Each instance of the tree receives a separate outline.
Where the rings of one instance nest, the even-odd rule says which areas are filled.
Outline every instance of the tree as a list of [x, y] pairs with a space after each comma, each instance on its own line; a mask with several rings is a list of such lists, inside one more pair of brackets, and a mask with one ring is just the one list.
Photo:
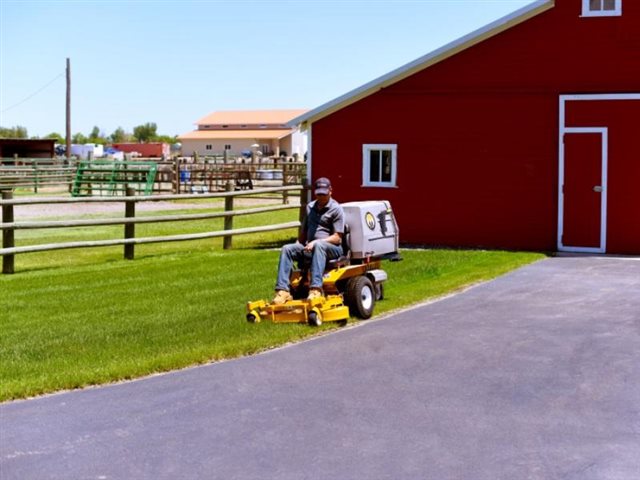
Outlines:
[[155, 139], [155, 141], [160, 142], [171, 144], [177, 143], [178, 141], [177, 136], [161, 135], [157, 135]]
[[122, 127], [118, 127], [110, 136], [110, 139], [112, 143], [123, 143], [128, 141], [131, 135], [126, 133]]
[[44, 137], [44, 138], [57, 140], [55, 141], [58, 143], [63, 143], [65, 142], [65, 138], [60, 134], [56, 132], [53, 132]]
[[157, 136], [157, 124], [149, 122], [148, 123], [134, 127], [133, 131], [133, 135], [135, 139], [139, 142], [143, 143], [147, 143], [153, 141]]
[[106, 144], [106, 139], [102, 133], [101, 132], [98, 126], [94, 126], [90, 134], [89, 133], [88, 143], [102, 144]]
[[87, 137], [83, 134], [79, 132], [73, 135], [71, 141], [75, 144], [83, 144], [87, 143]]
[[8, 128], [0, 127], [0, 137], [5, 138], [9, 138], [24, 139], [28, 138], [28, 135], [26, 127], [20, 126], [14, 126], [16, 127]]

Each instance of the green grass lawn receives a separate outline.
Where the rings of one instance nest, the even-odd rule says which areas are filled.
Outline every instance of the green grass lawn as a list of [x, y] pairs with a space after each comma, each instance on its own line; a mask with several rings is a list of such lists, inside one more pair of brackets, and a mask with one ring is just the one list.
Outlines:
[[[327, 323], [318, 329], [300, 325], [262, 323], [250, 324], [245, 321], [246, 301], [271, 297], [279, 251], [268, 247], [278, 246], [294, 237], [296, 231], [246, 235], [234, 239], [234, 250], [222, 250], [222, 239], [136, 246], [136, 260], [129, 261], [122, 259], [122, 246], [18, 255], [16, 259], [16, 274], [0, 276], [0, 400], [20, 398], [60, 390], [127, 379], [211, 361], [251, 354], [338, 327]], [[467, 285], [494, 277], [544, 256], [540, 254], [493, 251], [433, 250], [402, 250], [403, 261], [383, 264], [389, 276], [383, 301], [377, 304], [375, 315], [453, 291]], [[138, 228], [137, 236], [149, 236], [220, 228], [222, 220], [210, 220], [198, 225], [158, 224]], [[21, 231], [17, 245], [40, 242], [68, 241], [69, 231]], [[297, 211], [268, 213], [262, 218], [239, 217], [235, 227], [290, 221], [297, 217]], [[115, 239], [121, 234], [122, 227], [93, 227], [82, 238], [102, 238], [112, 230]]]

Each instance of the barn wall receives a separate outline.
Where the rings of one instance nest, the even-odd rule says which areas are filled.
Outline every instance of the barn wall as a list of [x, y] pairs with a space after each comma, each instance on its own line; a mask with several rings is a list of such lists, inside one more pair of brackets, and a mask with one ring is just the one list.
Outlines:
[[0, 163], [13, 164], [13, 157], [26, 158], [53, 158], [55, 154], [54, 149], [55, 140], [51, 139], [0, 139]]
[[640, 100], [615, 100], [593, 101], [567, 101], [565, 122], [567, 127], [606, 127], [608, 131], [607, 204], [607, 251], [626, 254], [640, 254], [640, 156]]
[[[343, 122], [319, 123], [314, 126], [313, 139], [314, 157], [330, 158], [335, 165], [325, 169], [327, 161], [316, 167], [314, 176], [328, 175], [333, 179], [335, 197], [341, 200], [374, 199], [383, 198], [391, 201], [401, 226], [403, 241], [439, 245], [486, 246], [534, 249], [539, 248], [552, 249], [555, 239], [557, 185], [546, 180], [557, 171], [556, 135], [558, 126], [553, 120], [558, 101], [539, 96], [425, 95], [418, 98], [388, 98], [382, 117], [377, 110], [382, 106], [362, 102], [353, 108], [362, 118], [377, 117], [384, 120], [375, 125], [363, 122], [351, 123], [346, 115]], [[362, 183], [362, 146], [366, 143], [398, 143], [398, 188], [358, 188]], [[334, 145], [316, 142], [317, 137], [330, 136], [341, 130], [349, 130], [350, 141], [344, 144], [339, 155], [334, 152]], [[542, 142], [529, 132], [542, 130], [548, 133], [548, 140]], [[500, 111], [498, 116], [487, 116], [492, 109]], [[407, 129], [406, 121], [420, 127]], [[529, 115], [522, 116], [523, 109], [529, 111]]]
[[[565, 93], [640, 91], [640, 2], [624, 2], [624, 17], [600, 18], [580, 18], [581, 0], [558, 0], [555, 8], [313, 123], [312, 128], [312, 152], [314, 177], [326, 175], [334, 180], [334, 195], [340, 201], [383, 198], [391, 200], [400, 223], [403, 242], [440, 245], [556, 250], [558, 180], [558, 97]], [[398, 189], [362, 188], [362, 145], [366, 143], [390, 143], [398, 145]]]

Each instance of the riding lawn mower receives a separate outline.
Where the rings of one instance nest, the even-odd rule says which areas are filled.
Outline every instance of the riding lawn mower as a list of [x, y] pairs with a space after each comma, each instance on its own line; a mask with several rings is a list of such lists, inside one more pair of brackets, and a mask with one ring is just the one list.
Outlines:
[[246, 319], [252, 323], [268, 320], [277, 323], [307, 323], [314, 327], [330, 321], [346, 322], [352, 315], [365, 320], [372, 316], [376, 301], [384, 299], [384, 283], [387, 279], [387, 273], [381, 269], [382, 260], [401, 261], [398, 251], [399, 240], [398, 226], [388, 201], [363, 201], [342, 204], [345, 215], [345, 233], [343, 237], [343, 255], [328, 262], [323, 278], [323, 296], [308, 300], [310, 255], [302, 259], [290, 276], [290, 292], [294, 299], [282, 304], [276, 304], [263, 300], [248, 302]]

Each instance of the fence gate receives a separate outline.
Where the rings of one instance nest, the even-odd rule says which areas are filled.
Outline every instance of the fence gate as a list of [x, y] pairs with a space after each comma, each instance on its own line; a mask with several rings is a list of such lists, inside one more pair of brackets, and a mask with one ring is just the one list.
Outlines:
[[73, 197], [92, 196], [103, 196], [126, 195], [127, 188], [134, 188], [138, 194], [151, 195], [157, 172], [157, 163], [153, 162], [98, 161], [79, 161], [71, 193]]

